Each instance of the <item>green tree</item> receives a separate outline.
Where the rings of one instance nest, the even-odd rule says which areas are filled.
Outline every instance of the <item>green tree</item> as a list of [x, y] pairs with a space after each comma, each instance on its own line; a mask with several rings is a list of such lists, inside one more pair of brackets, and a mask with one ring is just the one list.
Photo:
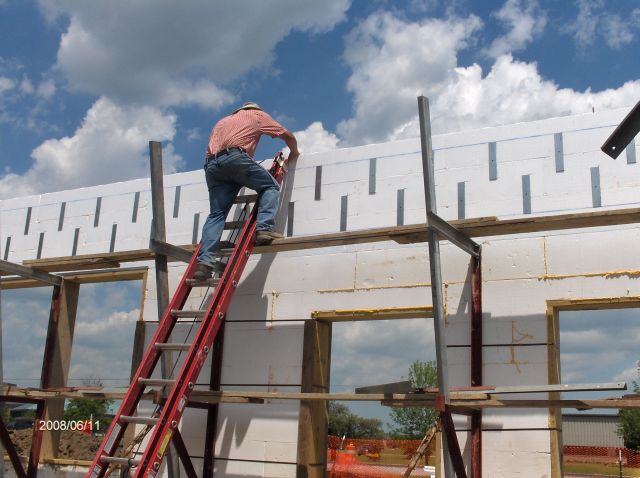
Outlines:
[[[422, 439], [425, 435], [427, 430], [435, 424], [437, 418], [437, 414], [434, 408], [404, 407], [402, 408], [391, 408], [390, 415], [393, 421], [397, 426], [391, 430], [391, 437], [397, 439]], [[408, 377], [413, 387], [418, 388], [436, 387], [437, 383], [437, 371], [435, 361], [424, 362], [420, 361], [414, 361], [409, 368], [409, 373]]]
[[350, 410], [348, 406], [335, 402], [329, 402], [328, 407], [329, 421], [328, 434], [340, 437], [345, 436], [349, 438], [384, 438], [383, 424], [381, 420], [372, 418], [366, 418], [353, 414]]
[[[640, 452], [640, 409], [621, 409], [619, 412], [618, 434], [623, 438], [625, 447]], [[634, 381], [634, 391], [636, 394], [640, 394], [640, 384]], [[640, 367], [639, 369], [639, 377], [640, 375]]]
[[[95, 432], [96, 422], [99, 422], [99, 431], [105, 431], [108, 427], [113, 417], [108, 412], [113, 400], [102, 400], [79, 398], [75, 398], [67, 401], [67, 405], [65, 409], [63, 417], [65, 421], [80, 421], [93, 420]], [[102, 387], [102, 382], [96, 378], [83, 379], [83, 385], [94, 387]]]

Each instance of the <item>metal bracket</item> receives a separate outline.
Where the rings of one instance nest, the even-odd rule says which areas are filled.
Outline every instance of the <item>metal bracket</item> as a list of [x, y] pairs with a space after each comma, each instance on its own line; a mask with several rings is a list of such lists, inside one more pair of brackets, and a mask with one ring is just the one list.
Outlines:
[[436, 214], [430, 211], [427, 212], [428, 227], [436, 231], [441, 237], [450, 241], [475, 258], [479, 258], [481, 246], [477, 243], [469, 238], [457, 229], [441, 218]]
[[640, 131], [640, 101], [639, 101], [616, 128], [601, 147], [602, 151], [614, 159], [618, 157], [630, 142]]
[[18, 275], [25, 278], [32, 279], [47, 283], [53, 285], [58, 285], [62, 284], [63, 278], [60, 276], [36, 269], [9, 262], [4, 260], [0, 260], [0, 270], [3, 271]]

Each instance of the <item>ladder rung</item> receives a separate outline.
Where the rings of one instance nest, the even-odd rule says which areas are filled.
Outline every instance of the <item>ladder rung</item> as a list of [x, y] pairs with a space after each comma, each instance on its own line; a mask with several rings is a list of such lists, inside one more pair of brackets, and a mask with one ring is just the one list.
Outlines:
[[214, 287], [220, 282], [220, 278], [211, 278], [203, 281], [199, 281], [194, 279], [186, 279], [186, 284], [192, 287]]
[[138, 381], [141, 384], [147, 386], [160, 386], [173, 385], [176, 381], [177, 380], [171, 379], [159, 379], [143, 378], [139, 378]]
[[168, 343], [155, 343], [155, 347], [157, 350], [166, 351], [188, 351], [191, 346], [191, 344]]
[[206, 313], [206, 310], [182, 310], [172, 309], [171, 314], [173, 317], [180, 318], [182, 317], [191, 318], [191, 317], [198, 318], [204, 317]]
[[120, 418], [121, 422], [130, 423], [150, 425], [155, 425], [158, 421], [158, 417], [147, 417], [131, 416], [121, 415]]
[[230, 222], [225, 222], [224, 227], [225, 230], [229, 230], [233, 229], [240, 228], [245, 225], [245, 221], [228, 221]]
[[254, 202], [257, 200], [258, 195], [256, 194], [249, 194], [247, 195], [240, 195], [235, 198], [234, 203], [236, 204]]
[[111, 457], [107, 455], [102, 455], [100, 459], [101, 463], [107, 463], [124, 465], [133, 466], [138, 466], [142, 460], [138, 459], [128, 458], [115, 457]]

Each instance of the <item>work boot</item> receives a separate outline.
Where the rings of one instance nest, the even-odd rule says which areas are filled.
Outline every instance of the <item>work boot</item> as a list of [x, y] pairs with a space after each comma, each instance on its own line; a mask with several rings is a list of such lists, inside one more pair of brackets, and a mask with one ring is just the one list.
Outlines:
[[221, 275], [223, 274], [227, 264], [222, 262], [219, 260], [215, 260], [213, 266], [213, 272], [218, 273], [216, 274]]
[[208, 266], [204, 264], [198, 263], [196, 269], [196, 271], [193, 276], [195, 280], [200, 281], [204, 281], [211, 278], [213, 270], [213, 268]]
[[267, 245], [271, 243], [275, 239], [281, 239], [285, 236], [274, 231], [262, 230], [256, 232], [255, 246]]

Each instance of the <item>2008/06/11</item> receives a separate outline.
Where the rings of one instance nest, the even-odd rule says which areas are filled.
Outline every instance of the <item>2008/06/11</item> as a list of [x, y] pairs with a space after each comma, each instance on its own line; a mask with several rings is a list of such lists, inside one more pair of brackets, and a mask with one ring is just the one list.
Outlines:
[[100, 424], [99, 420], [94, 421], [92, 420], [73, 420], [69, 421], [63, 420], [38, 420], [37, 426], [40, 431], [52, 431], [50, 430], [61, 431], [87, 431], [100, 430]]

